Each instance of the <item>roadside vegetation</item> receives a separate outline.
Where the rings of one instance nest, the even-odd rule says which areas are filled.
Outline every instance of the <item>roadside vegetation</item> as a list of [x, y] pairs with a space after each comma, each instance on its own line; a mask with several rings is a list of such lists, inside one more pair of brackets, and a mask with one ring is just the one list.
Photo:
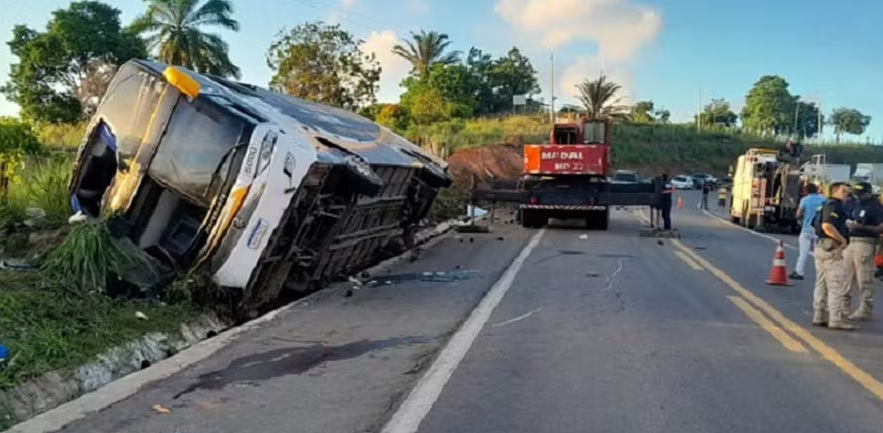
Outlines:
[[[172, 331], [205, 304], [185, 287], [172, 294], [140, 297], [114, 297], [103, 289], [109, 275], [126, 271], [141, 259], [118, 249], [101, 226], [70, 227], [67, 189], [76, 152], [88, 123], [118, 66], [130, 58], [150, 58], [226, 77], [239, 78], [239, 68], [228, 55], [226, 42], [213, 33], [216, 29], [238, 30], [231, 0], [148, 0], [146, 10], [127, 26], [120, 21], [120, 11], [107, 2], [77, 1], [52, 13], [43, 31], [17, 25], [7, 40], [17, 60], [0, 92], [20, 107], [19, 118], [0, 119], [0, 254], [6, 268], [15, 268], [22, 258], [31, 269], [0, 269], [0, 343], [9, 346], [10, 358], [0, 364], [0, 391], [47, 371], [75, 367], [111, 347], [153, 331]], [[449, 35], [436, 31], [415, 32], [392, 51], [414, 66], [403, 84], [405, 91], [397, 103], [377, 103], [375, 97], [381, 72], [374, 53], [360, 52], [362, 41], [341, 26], [314, 20], [283, 31], [267, 48], [268, 63], [276, 70], [270, 83], [256, 83], [302, 98], [355, 111], [388, 127], [442, 157], [488, 145], [514, 144], [506, 149], [517, 152], [518, 144], [545, 141], [551, 127], [534, 66], [517, 47], [493, 55], [473, 46], [464, 52], [453, 50]], [[834, 127], [839, 145], [806, 147], [807, 153], [826, 153], [830, 162], [883, 162], [882, 147], [846, 144], [847, 137], [862, 135], [872, 119], [853, 108], [838, 108], [825, 118], [815, 105], [791, 93], [783, 77], [762, 76], [747, 93], [745, 108], [737, 115], [725, 100], [713, 99], [691, 123], [674, 124], [667, 109], [647, 100], [628, 105], [621, 103], [619, 85], [602, 76], [588, 77], [578, 86], [579, 105], [561, 107], [558, 115], [583, 114], [607, 116], [615, 121], [612, 133], [614, 164], [620, 168], [636, 168], [648, 176], [662, 171], [709, 171], [722, 174], [746, 148], [780, 146], [784, 135], [806, 140], [818, 136], [820, 127]], [[438, 221], [465, 214], [466, 179], [460, 178], [452, 189], [442, 191], [433, 208], [431, 218]], [[513, 107], [513, 98], [524, 96], [523, 103]], [[137, 319], [136, 312], [143, 312], [149, 320]]]

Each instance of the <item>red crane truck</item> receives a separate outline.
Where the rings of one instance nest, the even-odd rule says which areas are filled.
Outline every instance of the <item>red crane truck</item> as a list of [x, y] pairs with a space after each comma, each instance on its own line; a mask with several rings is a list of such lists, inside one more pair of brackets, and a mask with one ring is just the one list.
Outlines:
[[554, 123], [548, 144], [524, 144], [524, 170], [515, 190], [494, 189], [472, 190], [472, 201], [513, 202], [519, 204], [518, 217], [523, 227], [538, 228], [545, 226], [550, 218], [565, 219], [583, 218], [588, 228], [607, 230], [611, 206], [656, 206], [661, 203], [663, 183], [661, 178], [654, 178], [652, 182], [624, 183], [611, 183], [609, 179], [611, 172], [610, 122], [605, 119], [594, 119], [583, 118], [572, 121]]

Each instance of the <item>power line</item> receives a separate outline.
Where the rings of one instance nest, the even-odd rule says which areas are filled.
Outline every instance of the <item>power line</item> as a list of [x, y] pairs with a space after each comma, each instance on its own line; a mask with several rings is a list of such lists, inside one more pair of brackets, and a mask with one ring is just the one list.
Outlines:
[[397, 24], [394, 24], [388, 21], [367, 15], [353, 10], [349, 10], [320, 3], [313, 0], [295, 0], [300, 4], [319, 11], [337, 13], [340, 19], [357, 27], [370, 31], [391, 30], [406, 34], [414, 29]]

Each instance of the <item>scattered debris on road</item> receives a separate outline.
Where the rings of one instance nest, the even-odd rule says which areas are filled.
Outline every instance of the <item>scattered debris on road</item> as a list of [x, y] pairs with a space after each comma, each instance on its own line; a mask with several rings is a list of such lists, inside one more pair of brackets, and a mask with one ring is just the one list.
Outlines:
[[172, 411], [168, 408], [158, 403], [152, 406], [152, 409], [156, 412], [162, 414], [170, 414]]
[[[473, 278], [481, 273], [477, 270], [459, 270], [455, 271], [443, 271], [399, 274], [385, 276], [384, 281], [385, 285], [397, 284], [405, 282], [415, 281], [434, 282], [453, 282]], [[378, 285], [378, 280], [372, 280], [367, 285]]]

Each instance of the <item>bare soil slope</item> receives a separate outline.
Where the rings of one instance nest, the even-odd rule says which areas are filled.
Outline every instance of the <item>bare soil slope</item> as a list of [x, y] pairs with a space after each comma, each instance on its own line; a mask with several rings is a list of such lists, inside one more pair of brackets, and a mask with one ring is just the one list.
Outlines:
[[521, 175], [523, 164], [523, 157], [520, 146], [504, 144], [499, 144], [463, 149], [458, 151], [449, 157], [448, 162], [450, 164], [449, 171], [454, 179], [454, 189], [469, 189], [473, 175], [477, 184], [487, 186], [495, 182], [509, 182], [516, 181]]

